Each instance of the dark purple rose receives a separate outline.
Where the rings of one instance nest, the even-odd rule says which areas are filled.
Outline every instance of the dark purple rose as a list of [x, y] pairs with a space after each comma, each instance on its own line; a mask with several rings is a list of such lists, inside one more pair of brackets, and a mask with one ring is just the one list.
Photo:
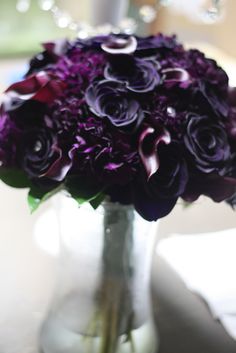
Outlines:
[[147, 188], [146, 181], [142, 183], [139, 176], [133, 186], [132, 184], [133, 190], [133, 203], [136, 210], [142, 217], [148, 221], [155, 221], [169, 214], [175, 205], [177, 201], [178, 197], [167, 198], [157, 197], [157, 195], [152, 195]]
[[132, 36], [122, 35], [113, 35], [108, 37], [106, 41], [105, 41], [101, 44], [101, 48], [107, 53], [115, 55], [126, 54], [130, 54], [134, 53], [137, 47], [137, 42], [136, 38]]
[[227, 165], [229, 162], [231, 156], [230, 153], [230, 148], [225, 128], [222, 124], [205, 116], [190, 115], [186, 133], [184, 137], [185, 146], [190, 153], [193, 158], [195, 167], [201, 171], [205, 173], [210, 173], [215, 172], [220, 174], [224, 174], [226, 170]]
[[211, 110], [216, 116], [221, 117], [227, 117], [229, 112], [229, 106], [227, 102], [226, 95], [227, 94], [222, 94], [218, 92], [217, 93], [217, 89], [210, 86], [202, 80], [198, 82], [198, 87], [196, 91], [199, 95], [199, 105], [207, 103]]
[[116, 81], [125, 82], [127, 89], [134, 92], [140, 93], [144, 93], [148, 92], [153, 91], [156, 86], [160, 84], [161, 79], [157, 69], [161, 69], [160, 68], [157, 62], [153, 60], [135, 59], [124, 56], [118, 60], [114, 59], [106, 66], [104, 73], [105, 78]]
[[188, 178], [188, 172], [186, 163], [183, 157], [183, 151], [179, 143], [174, 141], [167, 145], [163, 144], [160, 144], [158, 151], [160, 162], [160, 166], [156, 173], [152, 175], [148, 182], [148, 187], [152, 195], [156, 195], [163, 198], [175, 198], [183, 194], [185, 190], [187, 184]]
[[139, 103], [134, 99], [128, 96], [127, 92], [123, 84], [113, 81], [103, 80], [103, 81], [92, 83], [88, 88], [86, 92], [86, 101], [90, 109], [93, 113], [99, 117], [107, 117], [114, 126], [119, 127], [125, 127], [129, 126], [133, 124], [137, 126], [143, 121], [144, 115]]
[[12, 85], [8, 88], [4, 94], [3, 99], [3, 108], [6, 112], [15, 110], [20, 107], [26, 102], [32, 100], [36, 101], [40, 103], [49, 104], [53, 102], [56, 97], [61, 95], [65, 86], [65, 82], [59, 81], [54, 78], [49, 74], [43, 71], [38, 73]]
[[68, 156], [64, 155], [62, 151], [57, 144], [57, 138], [51, 133], [49, 129], [33, 129], [28, 131], [24, 133], [22, 140], [22, 144], [19, 149], [18, 160], [22, 168], [30, 178], [41, 178], [45, 177], [57, 181], [62, 181], [65, 177], [69, 170], [71, 166], [71, 161]]

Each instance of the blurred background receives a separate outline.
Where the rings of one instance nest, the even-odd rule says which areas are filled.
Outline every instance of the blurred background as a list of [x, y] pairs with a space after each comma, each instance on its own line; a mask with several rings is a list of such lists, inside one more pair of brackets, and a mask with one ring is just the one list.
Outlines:
[[[0, 353], [32, 353], [37, 352], [37, 334], [40, 322], [45, 313], [53, 289], [58, 245], [53, 225], [50, 221], [50, 203], [44, 204], [36, 214], [30, 215], [26, 200], [28, 190], [17, 190], [11, 189], [0, 182], [0, 279], [1, 298], [0, 303]], [[129, 5], [128, 16], [122, 24], [128, 34], [134, 30], [141, 35], [163, 32], [167, 34], [177, 34], [178, 38], [188, 47], [196, 47], [202, 50], [209, 56], [215, 58], [228, 73], [231, 85], [236, 85], [236, 48], [234, 36], [236, 31], [236, 0], [215, 1], [203, 0], [171, 0], [153, 1], [132, 0]], [[0, 0], [0, 89], [1, 93], [11, 83], [21, 78], [27, 69], [27, 62], [32, 55], [40, 50], [40, 43], [65, 36], [72, 38], [76, 36], [86, 37], [86, 26], [92, 22], [91, 11], [95, 3], [99, 4], [99, 0]], [[187, 234], [213, 232], [230, 228], [236, 228], [236, 213], [226, 204], [216, 204], [205, 198], [201, 198], [193, 206], [185, 208], [180, 203], [169, 216], [160, 222], [158, 238], [164, 238], [174, 233]]]

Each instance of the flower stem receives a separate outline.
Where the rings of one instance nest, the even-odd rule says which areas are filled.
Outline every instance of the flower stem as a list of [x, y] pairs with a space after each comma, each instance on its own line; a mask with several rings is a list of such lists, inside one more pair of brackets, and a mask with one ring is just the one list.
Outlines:
[[[104, 218], [104, 237], [103, 260], [103, 275], [98, 299], [101, 312], [102, 326], [102, 337], [100, 353], [115, 353], [117, 348], [118, 342], [121, 335], [126, 335], [129, 341], [131, 337], [130, 331], [132, 326], [131, 319], [133, 315], [132, 301], [130, 287], [133, 273], [132, 258], [133, 222], [133, 212], [124, 208], [124, 209], [113, 206], [111, 208], [104, 206], [105, 215]], [[134, 346], [131, 351], [134, 352]]]

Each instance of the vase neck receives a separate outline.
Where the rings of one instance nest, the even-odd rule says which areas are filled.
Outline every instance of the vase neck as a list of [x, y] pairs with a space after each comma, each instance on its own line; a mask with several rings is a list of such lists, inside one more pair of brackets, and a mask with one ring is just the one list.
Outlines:
[[129, 269], [132, 265], [132, 260], [134, 229], [134, 210], [132, 206], [124, 206], [119, 204], [106, 202], [102, 204], [104, 215], [104, 239], [103, 258], [103, 262], [104, 270], [114, 275], [118, 273], [120, 276], [123, 271], [124, 275]]

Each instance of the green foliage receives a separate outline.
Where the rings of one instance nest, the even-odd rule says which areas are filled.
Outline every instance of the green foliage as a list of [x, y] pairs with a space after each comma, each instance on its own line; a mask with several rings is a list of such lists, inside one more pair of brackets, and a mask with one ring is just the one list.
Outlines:
[[27, 198], [31, 213], [38, 209], [41, 204], [63, 189], [68, 191], [72, 198], [73, 198], [81, 205], [86, 202], [90, 202], [91, 206], [96, 209], [104, 199], [105, 195], [102, 189], [94, 185], [89, 184], [83, 180], [76, 178], [69, 178], [66, 184], [61, 184], [54, 188], [50, 189], [46, 189], [40, 188], [32, 184], [33, 183], [29, 180], [24, 172], [16, 169], [6, 169], [0, 168], [0, 179], [6, 184], [11, 187], [18, 188], [29, 188], [28, 198]]
[[106, 195], [102, 192], [99, 193], [91, 200], [90, 201], [91, 206], [95, 209], [99, 208], [98, 207], [102, 202], [105, 199]]
[[103, 189], [97, 185], [90, 183], [89, 183], [83, 179], [76, 177], [75, 178], [71, 178], [67, 181], [66, 185], [66, 189], [70, 194], [78, 203], [80, 205], [81, 205], [86, 202], [90, 202], [90, 203], [95, 210], [103, 200], [105, 197], [104, 192], [103, 194]]
[[189, 202], [182, 200], [182, 204], [184, 209], [186, 209], [190, 207], [190, 205], [191, 207], [193, 203], [191, 202]]
[[30, 181], [27, 177], [25, 173], [19, 170], [15, 169], [7, 169], [1, 168], [0, 171], [0, 178], [3, 182], [9, 186], [17, 188], [26, 188], [31, 186], [31, 182]]
[[29, 190], [28, 197], [28, 204], [30, 208], [31, 213], [32, 213], [37, 210], [40, 205], [47, 200], [53, 196], [64, 188], [64, 186], [65, 185], [61, 184], [59, 186], [51, 190], [46, 192], [41, 189], [34, 186]]

